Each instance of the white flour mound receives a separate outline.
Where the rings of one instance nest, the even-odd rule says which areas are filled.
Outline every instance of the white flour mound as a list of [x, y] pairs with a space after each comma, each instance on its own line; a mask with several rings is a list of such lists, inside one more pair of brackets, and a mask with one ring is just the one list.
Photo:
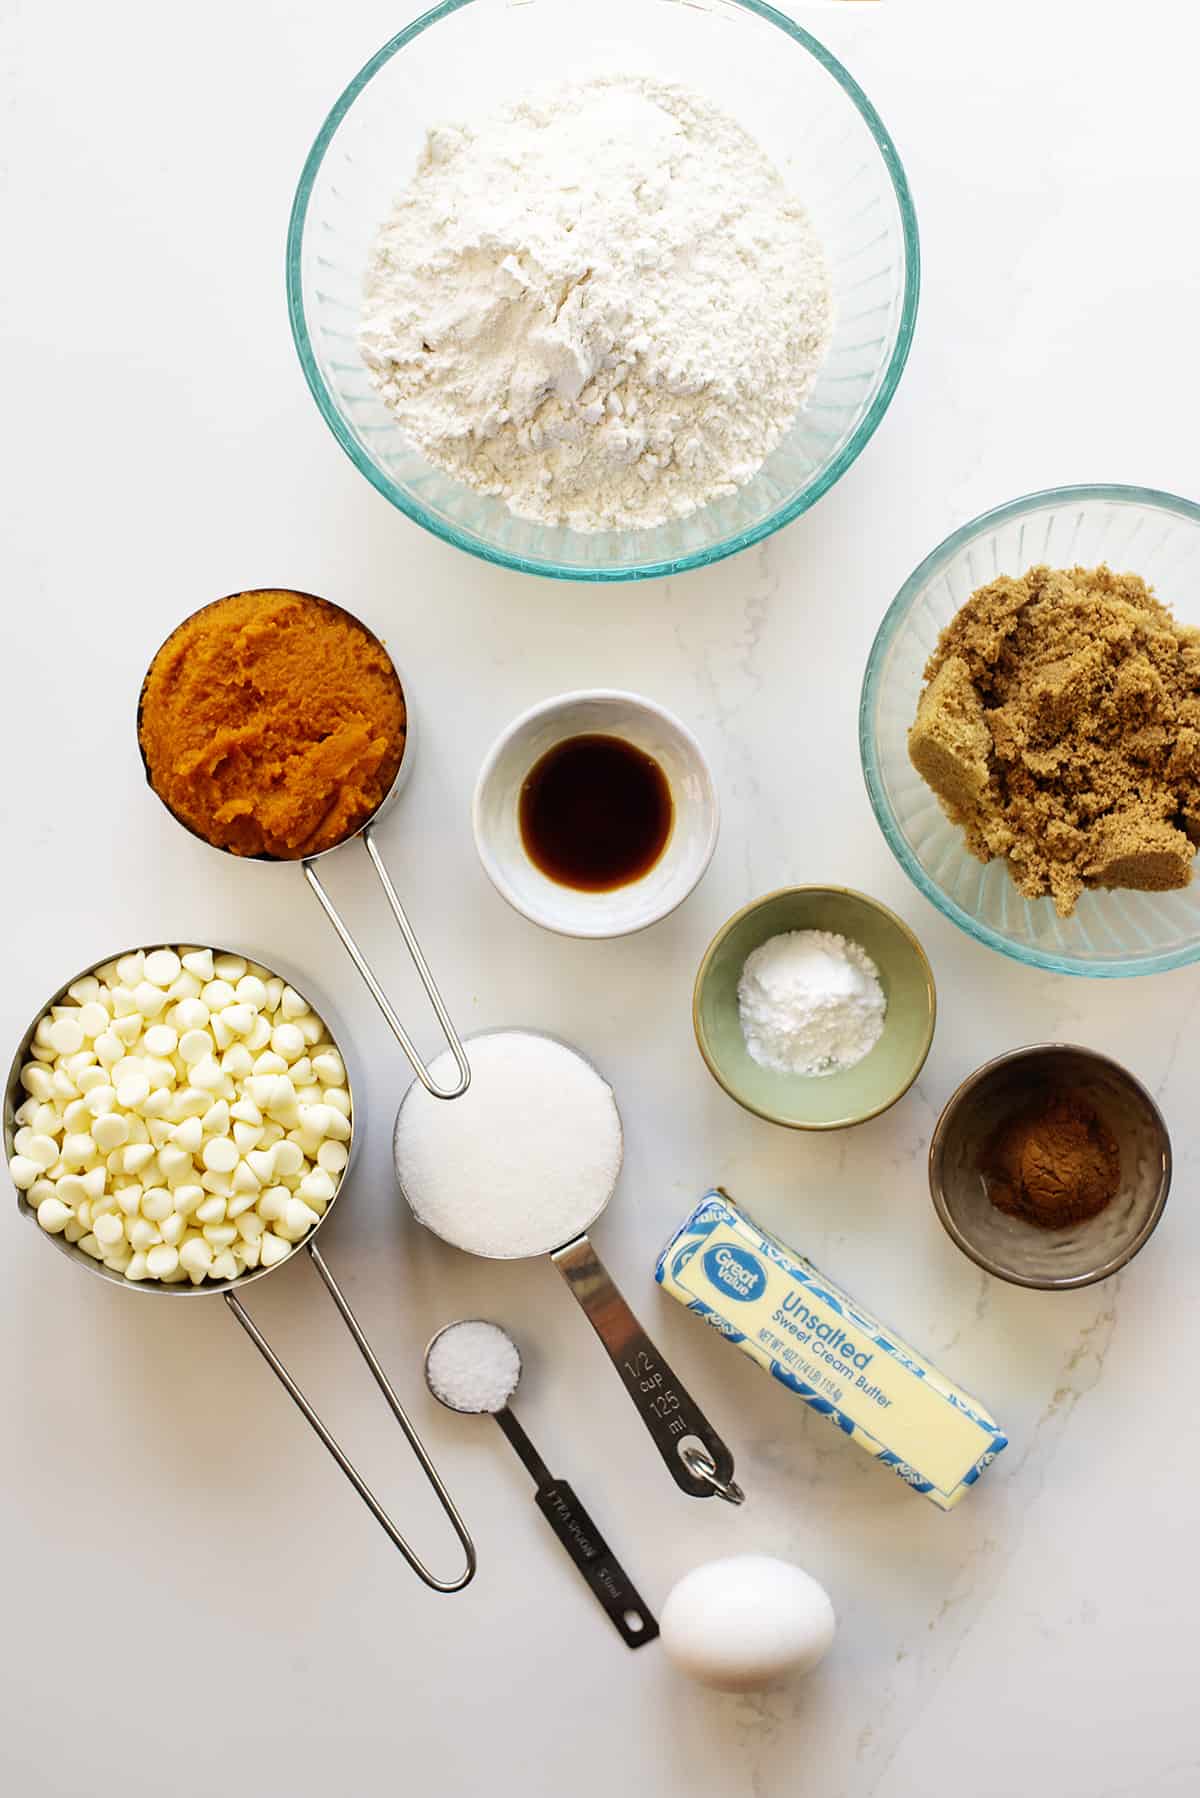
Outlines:
[[684, 516], [751, 479], [794, 419], [829, 348], [832, 307], [826, 261], [806, 215], [756, 141], [697, 92], [644, 78], [617, 75], [553, 88], [501, 110], [476, 127], [451, 123], [430, 132], [414, 178], [380, 231], [370, 259], [360, 342], [372, 380], [414, 445], [434, 464], [530, 520], [582, 530], [652, 527]]

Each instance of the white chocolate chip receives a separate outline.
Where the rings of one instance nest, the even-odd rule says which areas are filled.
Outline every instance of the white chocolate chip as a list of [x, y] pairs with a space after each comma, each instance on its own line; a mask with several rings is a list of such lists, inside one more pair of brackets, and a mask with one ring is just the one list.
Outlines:
[[186, 1118], [173, 1128], [172, 1136], [175, 1143], [190, 1155], [194, 1155], [200, 1152], [203, 1140], [203, 1126], [200, 1118], [194, 1115]]
[[186, 1219], [177, 1213], [173, 1213], [160, 1222], [160, 1233], [164, 1242], [173, 1246], [178, 1246], [186, 1229]]
[[35, 1062], [26, 1064], [21, 1070], [20, 1083], [24, 1090], [40, 1102], [47, 1102], [51, 1099], [53, 1091], [53, 1082], [51, 1074], [42, 1066]]
[[201, 1065], [212, 1057], [213, 1043], [206, 1021], [205, 1027], [186, 1028], [178, 1038], [178, 1051], [183, 1061], [191, 1066]]
[[117, 1102], [125, 1109], [132, 1110], [138, 1109], [148, 1097], [150, 1092], [150, 1082], [144, 1073], [127, 1074], [117, 1082], [116, 1093]]
[[281, 1177], [300, 1175], [304, 1171], [305, 1157], [299, 1146], [286, 1140], [275, 1145], [275, 1174]]
[[148, 980], [143, 980], [135, 987], [134, 998], [137, 1009], [143, 1019], [154, 1019], [165, 1009], [167, 1002], [166, 994], [162, 989]]
[[80, 1006], [77, 1022], [86, 1040], [93, 1041], [109, 1029], [110, 1014], [105, 1006], [96, 1001], [90, 1001]]
[[[91, 1139], [97, 1149], [101, 1150], [106, 1154], [126, 1143], [129, 1136], [129, 1123], [125, 1116], [110, 1112], [96, 1118], [91, 1127]], [[68, 1137], [67, 1142], [74, 1140]]]
[[303, 1055], [305, 1047], [305, 1039], [301, 1029], [297, 1024], [285, 1022], [278, 1025], [272, 1030], [271, 1043], [272, 1051], [283, 1058], [286, 1063], [293, 1063]]
[[165, 1144], [158, 1152], [159, 1166], [169, 1186], [182, 1182], [194, 1171], [193, 1162], [191, 1154], [174, 1143]]
[[179, 1262], [191, 1277], [204, 1278], [212, 1264], [213, 1254], [211, 1245], [200, 1235], [184, 1242], [179, 1251]]
[[319, 1220], [319, 1214], [298, 1197], [291, 1197], [285, 1209], [284, 1217], [276, 1227], [278, 1233], [291, 1242], [299, 1242]]
[[193, 1087], [212, 1094], [218, 1093], [224, 1088], [225, 1078], [215, 1058], [210, 1056], [191, 1067], [189, 1071], [190, 1082]]
[[324, 1206], [333, 1198], [337, 1189], [337, 1183], [331, 1174], [320, 1166], [303, 1175], [297, 1190], [297, 1195], [302, 1200], [319, 1202]]
[[216, 1137], [206, 1142], [202, 1152], [202, 1159], [206, 1168], [215, 1173], [231, 1174], [238, 1164], [239, 1156], [236, 1145], [228, 1138]]
[[185, 1219], [190, 1216], [204, 1199], [204, 1188], [197, 1184], [189, 1183], [176, 1186], [171, 1193], [176, 1212]]
[[283, 1260], [290, 1253], [290, 1245], [268, 1229], [261, 1238], [261, 1262], [266, 1267], [273, 1266]]
[[181, 972], [182, 964], [176, 952], [168, 947], [150, 952], [145, 958], [143, 971], [146, 980], [161, 988], [168, 988]]
[[70, 1056], [82, 1049], [84, 1041], [84, 1033], [78, 1022], [73, 1018], [64, 1017], [52, 1022], [49, 1031], [50, 1045], [58, 1055]]
[[257, 976], [251, 973], [245, 973], [236, 984], [236, 997], [239, 1002], [250, 1007], [256, 1013], [262, 1011], [267, 1006], [267, 989], [263, 981]]

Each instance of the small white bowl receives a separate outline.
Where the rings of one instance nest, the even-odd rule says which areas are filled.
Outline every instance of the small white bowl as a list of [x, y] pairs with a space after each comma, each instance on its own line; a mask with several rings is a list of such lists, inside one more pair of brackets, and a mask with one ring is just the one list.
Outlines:
[[[486, 873], [504, 900], [534, 923], [561, 934], [583, 938], [606, 938], [634, 933], [664, 918], [688, 897], [710, 864], [719, 832], [719, 806], [712, 774], [696, 739], [674, 714], [638, 695], [614, 690], [586, 690], [561, 695], [529, 709], [504, 730], [483, 761], [473, 800], [473, 825], [476, 845]], [[674, 809], [672, 831], [655, 866], [634, 882], [607, 892], [582, 892], [548, 879], [528, 857], [520, 837], [519, 802], [524, 782], [539, 759], [561, 741], [590, 732], [624, 738], [657, 760], [670, 786]]]

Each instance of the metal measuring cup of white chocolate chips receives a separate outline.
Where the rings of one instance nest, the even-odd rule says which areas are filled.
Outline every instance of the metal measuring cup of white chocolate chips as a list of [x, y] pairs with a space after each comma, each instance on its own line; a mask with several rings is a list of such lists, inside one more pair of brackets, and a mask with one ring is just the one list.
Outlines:
[[[375, 826], [408, 780], [412, 766], [412, 720], [405, 689], [384, 643], [355, 615], [320, 597], [290, 589], [258, 589], [226, 596], [188, 615], [159, 648], [142, 682], [137, 711], [138, 744], [149, 786], [178, 823], [210, 847], [255, 861], [296, 862], [422, 1084], [435, 1098], [459, 1098], [470, 1084], [470, 1069], [461, 1041], [375, 840]], [[320, 877], [316, 863], [356, 837], [360, 837], [449, 1048], [454, 1068], [446, 1084], [437, 1083]]]
[[[356, 1150], [358, 1113], [343, 1041], [298, 986], [237, 951], [183, 947], [134, 948], [103, 959], [65, 983], [39, 1011], [21, 1039], [4, 1085], [4, 1148], [21, 1214], [37, 1222], [51, 1244], [82, 1268], [129, 1292], [188, 1297], [221, 1296], [305, 1418], [417, 1576], [440, 1593], [460, 1590], [475, 1574], [476, 1553], [461, 1516], [315, 1240], [341, 1192]], [[301, 1246], [312, 1262], [431, 1485], [465, 1553], [462, 1571], [443, 1579], [428, 1568], [361, 1476], [246, 1310], [243, 1289], [280, 1266]]]

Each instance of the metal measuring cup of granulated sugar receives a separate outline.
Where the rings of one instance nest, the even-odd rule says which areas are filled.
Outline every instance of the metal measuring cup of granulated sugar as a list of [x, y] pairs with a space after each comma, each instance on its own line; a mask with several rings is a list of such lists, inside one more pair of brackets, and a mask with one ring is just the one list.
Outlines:
[[[17, 1191], [18, 1211], [35, 1225], [39, 1237], [86, 1270], [125, 1292], [192, 1299], [222, 1295], [232, 1312], [321, 1441], [414, 1572], [429, 1587], [444, 1594], [460, 1590], [472, 1580], [477, 1566], [476, 1551], [461, 1515], [337, 1281], [317, 1247], [315, 1237], [331, 1213], [349, 1175], [361, 1135], [351, 1061], [345, 1047], [347, 1039], [326, 1002], [309, 998], [309, 984], [272, 965], [266, 971], [284, 978], [322, 1020], [344, 1065], [350, 1105], [348, 1158], [322, 1215], [287, 1257], [273, 1265], [245, 1269], [233, 1279], [174, 1284], [153, 1280], [131, 1282], [60, 1235], [45, 1232], [23, 1191]], [[293, 1262], [301, 1248], [306, 1251], [435, 1493], [465, 1552], [464, 1570], [445, 1580], [432, 1573], [398, 1528], [246, 1310], [242, 1298], [244, 1288]], [[21, 1038], [8, 1073], [3, 1096], [3, 1134], [6, 1169], [14, 1150], [15, 1112], [26, 1096], [20, 1081], [21, 1070], [30, 1058], [39, 1021], [68, 998], [70, 988], [101, 968], [138, 950], [125, 949], [103, 956], [67, 980], [38, 1011]], [[261, 959], [244, 951], [213, 946], [215, 954], [235, 954], [264, 967]]]
[[[743, 1503], [744, 1493], [734, 1479], [734, 1455], [680, 1381], [635, 1316], [597, 1254], [588, 1233], [612, 1198], [620, 1171], [590, 1217], [566, 1242], [550, 1237], [510, 1254], [484, 1251], [430, 1224], [405, 1188], [397, 1145], [404, 1108], [418, 1088], [414, 1081], [401, 1099], [393, 1138], [395, 1167], [399, 1187], [416, 1220], [459, 1251], [495, 1260], [525, 1259], [548, 1254], [602, 1343], [649, 1435], [677, 1485], [689, 1496], [706, 1498], [717, 1495], [733, 1505]], [[473, 1032], [465, 1039], [469, 1043], [509, 1033], [541, 1038], [571, 1052], [611, 1087], [582, 1051], [543, 1031], [499, 1029]]]
[[[369, 637], [391, 665], [405, 703], [406, 739], [397, 770], [390, 786], [372, 812], [336, 842], [310, 856], [298, 858], [303, 874], [422, 1085], [435, 1097], [452, 1100], [468, 1090], [470, 1070], [461, 1041], [374, 839], [374, 828], [382, 814], [394, 803], [412, 773], [413, 733], [408, 690], [383, 643], [356, 615], [328, 600], [299, 590], [266, 588], [248, 592], [290, 594], [342, 614]], [[432, 1082], [425, 1063], [374, 972], [322, 882], [315, 863], [336, 852], [356, 837], [361, 839], [455, 1063], [457, 1078], [448, 1087]], [[234, 852], [212, 842], [178, 815], [156, 789], [142, 743], [142, 710], [150, 671], [176, 631], [172, 632], [152, 657], [140, 691], [137, 712], [138, 745], [149, 787], [177, 823], [208, 847], [231, 856]], [[288, 865], [286, 858], [263, 855], [235, 858]], [[188, 617], [192, 617], [223, 603], [217, 599]]]

